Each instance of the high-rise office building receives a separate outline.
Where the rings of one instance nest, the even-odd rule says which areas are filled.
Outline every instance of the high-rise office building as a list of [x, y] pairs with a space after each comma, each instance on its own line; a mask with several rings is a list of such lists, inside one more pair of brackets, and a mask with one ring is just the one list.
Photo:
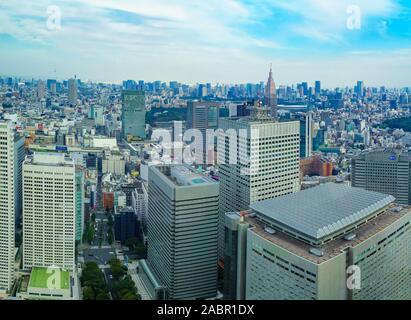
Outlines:
[[36, 153], [31, 156], [27, 156], [23, 164], [23, 268], [28, 270], [34, 267], [48, 267], [55, 266], [72, 271], [75, 267], [76, 214], [76, 177], [74, 161], [63, 154], [48, 154]]
[[249, 227], [249, 223], [245, 221], [244, 216], [247, 212], [241, 213], [234, 212], [232, 213], [227, 213], [225, 223], [225, 242], [224, 259], [223, 296], [224, 300], [244, 300], [245, 285], [245, 281], [242, 280], [244, 274], [246, 274], [246, 261], [247, 231]]
[[269, 76], [267, 82], [265, 89], [264, 100], [265, 105], [269, 108], [270, 114], [274, 119], [277, 119], [277, 97], [276, 88], [272, 73], [272, 66], [270, 66]]
[[47, 89], [53, 94], [56, 94], [57, 92], [57, 81], [54, 79], [48, 79], [46, 85], [47, 85]]
[[269, 300], [342, 300], [411, 299], [411, 275], [409, 268], [411, 261], [411, 212], [409, 207], [403, 208], [395, 204], [392, 196], [350, 187], [343, 184], [328, 183], [290, 195], [253, 204], [252, 211], [244, 221], [249, 223], [247, 231], [245, 262], [241, 260], [244, 252], [237, 252], [239, 264], [246, 264], [246, 272], [238, 275], [240, 288], [244, 288], [242, 294], [246, 299]]
[[141, 233], [141, 229], [140, 222], [138, 219], [133, 207], [126, 207], [120, 208], [116, 207], [114, 217], [114, 232], [115, 240], [119, 241], [123, 244], [126, 244], [128, 239], [133, 238], [139, 238]]
[[1, 204], [0, 209], [0, 292], [7, 292], [11, 289], [14, 279], [15, 245], [15, 230], [16, 208], [16, 194], [18, 194], [18, 190], [16, 190], [16, 181], [15, 183], [16, 173], [19, 165], [16, 160], [16, 144], [21, 138], [17, 136], [11, 123], [7, 122], [0, 122], [0, 163], [0, 186], [2, 190], [0, 194], [0, 200]]
[[397, 151], [388, 149], [377, 149], [379, 150], [366, 151], [357, 156], [352, 159], [352, 186], [362, 188], [368, 190], [389, 194], [395, 197], [397, 202], [401, 204], [411, 205], [411, 157], [410, 153]]
[[363, 97], [364, 93], [364, 85], [363, 81], [359, 81], [357, 82], [356, 91], [355, 91], [358, 97]]
[[215, 102], [195, 101], [189, 101], [187, 104], [187, 129], [197, 129], [201, 132], [202, 136], [202, 141], [194, 141], [194, 143], [203, 143], [197, 147], [203, 151], [201, 152], [196, 152], [196, 163], [206, 166], [205, 165], [209, 164], [213, 165], [215, 161], [214, 160], [214, 141], [210, 141], [210, 146], [213, 147], [208, 150], [207, 139], [207, 129], [216, 129], [218, 125], [220, 104]]
[[25, 158], [25, 139], [23, 135], [15, 133], [14, 146], [14, 182], [15, 212], [16, 225], [20, 224], [22, 217], [22, 165]]
[[148, 214], [148, 253], [147, 260], [140, 263], [143, 278], [153, 297], [163, 299], [202, 299], [215, 297], [217, 293], [217, 273], [218, 209], [219, 191], [218, 182], [198, 173], [190, 167], [183, 165], [171, 165], [167, 166], [149, 166]]
[[303, 82], [301, 83], [303, 94], [303, 95], [307, 96], [309, 92], [307, 91], [309, 91], [308, 88], [308, 84], [307, 82]]
[[45, 95], [45, 82], [42, 80], [38, 80], [37, 85], [37, 97], [39, 100], [44, 99]]
[[78, 99], [77, 90], [77, 80], [75, 79], [69, 79], [68, 82], [68, 98], [69, 104], [74, 106], [75, 105], [77, 104], [77, 97]]
[[220, 130], [218, 138], [218, 157], [220, 180], [219, 237], [219, 257], [223, 258], [224, 250], [224, 222], [226, 213], [247, 210], [251, 203], [276, 197], [295, 192], [300, 190], [299, 174], [300, 170], [299, 158], [300, 144], [300, 121], [279, 122], [255, 114], [251, 117], [231, 118], [221, 119], [219, 124]]
[[145, 128], [145, 94], [143, 91], [123, 90], [122, 95], [122, 116], [121, 114], [123, 138], [127, 139], [132, 138], [143, 139], [143, 141], [146, 137]]
[[305, 113], [299, 113], [295, 115], [295, 119], [300, 121], [300, 158], [306, 158], [311, 156], [312, 155], [313, 147], [313, 127], [312, 114], [311, 112], [307, 112]]
[[323, 144], [324, 146], [325, 140], [325, 132], [326, 132], [325, 128], [320, 128], [318, 129], [313, 131], [313, 151], [318, 151]]
[[76, 241], [81, 242], [84, 230], [85, 208], [84, 209], [85, 196], [84, 198], [85, 190], [85, 168], [81, 166], [76, 166], [75, 179], [75, 183], [76, 213]]
[[317, 95], [321, 94], [321, 81], [315, 81], [315, 94]]

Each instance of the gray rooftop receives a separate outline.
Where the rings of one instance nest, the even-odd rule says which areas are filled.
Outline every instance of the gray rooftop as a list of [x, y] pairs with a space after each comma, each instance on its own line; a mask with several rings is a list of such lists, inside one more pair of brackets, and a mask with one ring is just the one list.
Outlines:
[[299, 192], [276, 198], [254, 203], [250, 207], [264, 220], [268, 220], [274, 224], [278, 224], [285, 229], [290, 229], [308, 237], [315, 239], [320, 239], [336, 233], [341, 230], [355, 224], [387, 206], [396, 199], [392, 196], [357, 188], [351, 187], [343, 184], [329, 183]]

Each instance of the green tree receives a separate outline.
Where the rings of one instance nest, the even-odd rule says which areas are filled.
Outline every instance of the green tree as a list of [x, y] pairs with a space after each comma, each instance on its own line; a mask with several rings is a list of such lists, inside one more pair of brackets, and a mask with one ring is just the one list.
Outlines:
[[108, 234], [108, 243], [111, 245], [114, 241], [113, 231], [111, 229]]
[[87, 241], [90, 245], [91, 244], [94, 238], [95, 234], [94, 226], [93, 225], [89, 225], [87, 232], [87, 237], [86, 235]]
[[96, 300], [110, 300], [110, 297], [107, 291], [105, 290], [99, 289], [97, 292], [95, 301]]
[[125, 272], [120, 261], [120, 260], [114, 258], [109, 261], [109, 262], [111, 270], [112, 273], [114, 278], [117, 280], [123, 277]]
[[84, 287], [83, 290], [83, 300], [95, 300], [94, 290], [90, 287]]
[[124, 295], [121, 296], [121, 300], [138, 300], [137, 297], [137, 295], [131, 292], [127, 291]]
[[140, 243], [136, 245], [135, 248], [136, 253], [140, 256], [146, 256], [147, 254], [147, 247], [142, 243]]
[[135, 246], [139, 243], [139, 239], [135, 237], [131, 237], [126, 240], [125, 244], [130, 250], [134, 250]]
[[82, 275], [80, 280], [83, 288], [83, 296], [85, 300], [109, 299], [108, 293], [108, 289], [106, 284], [103, 272], [99, 269], [97, 264], [94, 262], [87, 262], [82, 272]]
[[111, 229], [113, 227], [114, 223], [112, 214], [109, 214], [108, 217], [108, 225]]

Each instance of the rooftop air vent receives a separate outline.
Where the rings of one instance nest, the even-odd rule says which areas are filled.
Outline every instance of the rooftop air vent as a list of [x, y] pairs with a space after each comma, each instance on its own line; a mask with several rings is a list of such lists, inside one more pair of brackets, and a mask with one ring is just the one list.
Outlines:
[[351, 241], [355, 239], [356, 238], [356, 234], [349, 234], [345, 236], [344, 239], [344, 240], [349, 241]]
[[310, 248], [309, 252], [314, 255], [320, 257], [322, 257], [324, 254], [323, 250], [316, 248]]
[[264, 230], [266, 232], [269, 234], [273, 235], [274, 233], [275, 235], [275, 230], [269, 227], [265, 227]]

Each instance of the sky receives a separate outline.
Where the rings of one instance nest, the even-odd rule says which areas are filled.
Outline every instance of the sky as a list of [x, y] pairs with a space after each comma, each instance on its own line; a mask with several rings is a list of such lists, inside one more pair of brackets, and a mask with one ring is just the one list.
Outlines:
[[321, 80], [323, 87], [353, 86], [357, 80], [363, 80], [366, 86], [411, 87], [411, 0], [184, 0], [38, 0], [34, 1], [12, 0], [0, 0], [0, 74], [39, 78], [66, 79], [75, 75], [84, 81], [119, 82], [128, 79], [151, 81], [159, 80], [168, 81], [174, 80], [185, 83], [242, 83], [266, 81], [271, 62], [276, 85], [290, 85], [296, 82]]

